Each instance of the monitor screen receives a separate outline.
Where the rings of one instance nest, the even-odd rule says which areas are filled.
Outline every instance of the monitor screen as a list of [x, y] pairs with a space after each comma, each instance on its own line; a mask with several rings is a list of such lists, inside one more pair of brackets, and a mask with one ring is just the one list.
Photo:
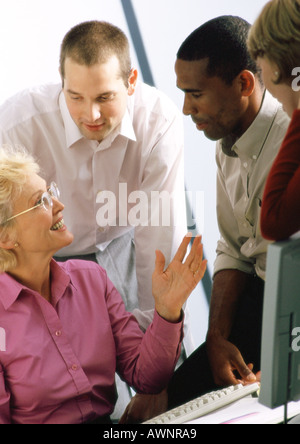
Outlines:
[[261, 360], [261, 386], [259, 402], [268, 407], [273, 408], [284, 405], [291, 401], [298, 401], [300, 397], [300, 239], [271, 244], [268, 249], [266, 281], [264, 301], [263, 326]]

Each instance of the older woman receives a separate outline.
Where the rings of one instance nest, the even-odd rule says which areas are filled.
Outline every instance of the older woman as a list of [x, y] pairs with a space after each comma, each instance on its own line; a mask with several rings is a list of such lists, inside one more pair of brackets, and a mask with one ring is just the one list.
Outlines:
[[299, 197], [300, 189], [300, 75], [300, 0], [272, 0], [267, 3], [251, 30], [249, 38], [249, 48], [252, 56], [261, 68], [264, 82], [266, 87], [283, 105], [286, 111], [292, 119], [288, 132], [269, 175], [262, 204], [261, 221], [261, 228], [263, 236], [270, 240], [281, 240], [286, 239], [300, 230], [300, 201]]
[[63, 205], [59, 200], [59, 192], [54, 182], [48, 187], [40, 176], [37, 164], [26, 154], [0, 148], [0, 400], [0, 423], [49, 423], [64, 423], [73, 424], [86, 423], [96, 419], [100, 423], [108, 422], [115, 403], [114, 375], [116, 370], [126, 382], [142, 393], [157, 393], [166, 386], [179, 356], [183, 327], [181, 310], [189, 295], [204, 275], [206, 264], [202, 259], [202, 247], [200, 238], [196, 238], [190, 253], [184, 261], [190, 238], [186, 237], [169, 267], [164, 271], [165, 261], [161, 252], [156, 252], [156, 262], [153, 277], [153, 292], [156, 310], [153, 322], [145, 334], [141, 332], [134, 317], [126, 312], [121, 298], [107, 277], [105, 271], [93, 262], [71, 261], [59, 265], [51, 258], [55, 252], [71, 243], [73, 238], [63, 221]]

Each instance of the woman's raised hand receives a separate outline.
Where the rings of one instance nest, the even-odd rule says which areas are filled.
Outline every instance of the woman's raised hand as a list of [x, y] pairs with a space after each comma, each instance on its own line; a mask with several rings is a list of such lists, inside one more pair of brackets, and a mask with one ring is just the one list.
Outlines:
[[170, 322], [178, 322], [181, 317], [181, 310], [184, 304], [192, 292], [204, 276], [206, 269], [207, 261], [203, 259], [203, 248], [201, 236], [197, 236], [194, 241], [190, 252], [184, 262], [188, 247], [191, 241], [191, 234], [188, 234], [183, 240], [174, 258], [165, 271], [165, 257], [161, 251], [156, 251], [156, 257], [155, 270], [152, 279], [152, 284], [153, 294], [155, 301], [155, 308], [159, 315]]

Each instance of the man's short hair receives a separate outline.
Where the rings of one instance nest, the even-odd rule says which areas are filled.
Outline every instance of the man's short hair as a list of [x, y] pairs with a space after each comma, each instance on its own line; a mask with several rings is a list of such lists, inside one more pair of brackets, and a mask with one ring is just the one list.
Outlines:
[[197, 61], [208, 58], [207, 74], [209, 77], [218, 76], [226, 83], [230, 85], [242, 70], [248, 70], [255, 74], [259, 73], [257, 65], [250, 55], [247, 46], [247, 39], [251, 25], [242, 18], [233, 16], [222, 16], [207, 22], [195, 30], [184, 42], [181, 46], [177, 54], [177, 58], [186, 61]]
[[113, 55], [118, 58], [120, 65], [120, 76], [124, 81], [126, 87], [128, 87], [128, 80], [131, 69], [131, 62], [129, 44], [128, 40], [124, 33], [117, 27], [107, 22], [89, 21], [80, 24], [72, 28], [65, 36], [61, 46], [60, 61], [60, 69], [63, 81], [65, 77], [65, 61], [68, 56], [77, 63], [82, 65], [91, 66], [100, 63], [106, 63]]

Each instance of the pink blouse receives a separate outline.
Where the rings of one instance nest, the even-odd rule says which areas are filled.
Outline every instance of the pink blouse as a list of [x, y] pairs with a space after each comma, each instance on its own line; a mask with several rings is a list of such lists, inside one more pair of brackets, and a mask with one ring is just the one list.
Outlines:
[[167, 322], [156, 313], [153, 321], [144, 336], [134, 317], [126, 311], [122, 299], [102, 268], [91, 262], [75, 261], [59, 264], [52, 260], [51, 267], [52, 305], [46, 301], [42, 296], [20, 284], [8, 274], [0, 274], [0, 424], [14, 423], [25, 424], [78, 424], [100, 416], [111, 415], [116, 400], [115, 387], [115, 371], [138, 392], [149, 393], [158, 393], [166, 386], [173, 372], [180, 353], [180, 347], [183, 336], [183, 323], [173, 324]]

